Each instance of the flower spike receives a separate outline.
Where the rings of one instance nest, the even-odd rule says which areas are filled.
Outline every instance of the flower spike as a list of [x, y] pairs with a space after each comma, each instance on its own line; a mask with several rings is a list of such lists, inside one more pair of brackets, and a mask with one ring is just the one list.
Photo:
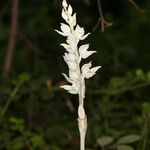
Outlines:
[[96, 51], [88, 51], [89, 47], [89, 44], [84, 44], [80, 46], [78, 46], [79, 42], [83, 40], [88, 37], [90, 33], [85, 34], [85, 32], [84, 28], [79, 26], [76, 21], [76, 13], [73, 13], [72, 5], [68, 5], [67, 1], [63, 0], [62, 3], [63, 8], [62, 11], [62, 18], [64, 19], [65, 23], [61, 23], [60, 29], [62, 29], [60, 31], [56, 30], [55, 31], [66, 38], [66, 43], [63, 43], [59, 45], [63, 46], [66, 51], [63, 57], [69, 69], [69, 73], [68, 77], [67, 75], [63, 73], [63, 75], [70, 85], [64, 85], [60, 87], [63, 88], [72, 94], [78, 94], [79, 96], [78, 118], [78, 122], [80, 134], [80, 141], [81, 139], [80, 146], [80, 150], [85, 150], [85, 138], [87, 127], [87, 119], [84, 108], [85, 88], [85, 79], [88, 79], [92, 77], [101, 66], [99, 66], [92, 68], [92, 63], [90, 62], [81, 66], [80, 63], [82, 60], [87, 58], [93, 54], [94, 53], [96, 53]]

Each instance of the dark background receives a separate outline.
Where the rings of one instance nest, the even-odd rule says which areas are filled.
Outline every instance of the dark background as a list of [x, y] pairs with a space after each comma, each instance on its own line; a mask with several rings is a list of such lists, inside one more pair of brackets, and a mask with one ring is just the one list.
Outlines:
[[[79, 136], [77, 122], [77, 117], [78, 97], [70, 94], [58, 87], [66, 82], [61, 73], [67, 73], [68, 69], [63, 59], [64, 50], [60, 45], [65, 39], [56, 33], [55, 29], [60, 29], [60, 22], [63, 22], [61, 15], [61, 0], [1, 0], [0, 3], [0, 101], [0, 150], [71, 150], [79, 149]], [[86, 31], [93, 33], [83, 43], [90, 43], [90, 49], [98, 52], [90, 57], [87, 62], [91, 60], [95, 66], [101, 65], [102, 67], [93, 78], [86, 81], [86, 94], [85, 107], [88, 117], [88, 128], [86, 140], [86, 144], [87, 150], [101, 150], [101, 137], [108, 136], [114, 139], [112, 143], [108, 143], [104, 148], [107, 150], [149, 150], [150, 144], [150, 92], [150, 66], [150, 1], [146, 0], [101, 0], [101, 6], [102, 14], [99, 13], [98, 6], [98, 0], [67, 0], [72, 5], [74, 12], [77, 12], [77, 21], [79, 25], [84, 27]], [[123, 136], [127, 136], [127, 142], [122, 144], [127, 149], [119, 148], [117, 143]], [[103, 21], [106, 21], [103, 28]], [[130, 135], [135, 135], [132, 139]], [[101, 18], [101, 22], [97, 21]]]

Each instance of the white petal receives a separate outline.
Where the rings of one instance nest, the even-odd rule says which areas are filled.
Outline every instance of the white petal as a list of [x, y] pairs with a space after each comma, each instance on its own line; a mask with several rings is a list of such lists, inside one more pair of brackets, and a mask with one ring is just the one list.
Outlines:
[[68, 48], [72, 49], [69, 51], [73, 53], [75, 52], [77, 43], [75, 41], [74, 37], [70, 36], [68, 36], [66, 41], [70, 47]]
[[84, 55], [80, 56], [84, 59], [88, 58], [88, 57], [94, 53], [96, 53], [96, 51], [86, 51], [86, 53]]
[[61, 23], [62, 32], [64, 30], [70, 31], [70, 27], [66, 24], [65, 23]]
[[78, 94], [78, 92], [73, 90], [67, 91], [71, 94]]
[[65, 74], [63, 72], [62, 74], [68, 82], [72, 83], [71, 79]]
[[101, 66], [98, 66], [93, 68], [92, 67], [91, 72], [95, 72], [94, 73], [99, 69], [102, 67]]
[[102, 66], [97, 66], [99, 67], [95, 67], [91, 69], [89, 69], [88, 73], [87, 71], [85, 75], [84, 73], [84, 77], [88, 79], [95, 75], [97, 70]]
[[66, 1], [67, 0], [63, 0], [62, 4], [65, 9], [68, 5]]
[[67, 63], [68, 60], [67, 60], [65, 56], [63, 56], [65, 62]]
[[69, 93], [74, 94], [78, 94], [79, 90], [79, 87], [77, 83], [73, 83], [72, 88], [72, 89], [68, 91]]
[[70, 46], [70, 45], [63, 43], [59, 45], [63, 46], [66, 50], [67, 51], [71, 53], [73, 53], [73, 51], [71, 47]]
[[73, 17], [71, 16], [69, 16], [69, 25], [73, 27]]
[[[73, 36], [69, 35], [67, 38], [66, 42], [69, 44], [72, 44], [75, 43], [75, 38]], [[75, 45], [76, 44], [74, 44], [74, 45]]]
[[63, 32], [56, 30], [55, 29], [56, 32], [63, 36], [68, 36], [63, 33]]
[[85, 44], [85, 45], [80, 46], [79, 51], [79, 55], [80, 53], [81, 58], [85, 59], [97, 51], [87, 51], [88, 47], [89, 49], [89, 44]]
[[73, 10], [70, 4], [68, 7], [68, 14], [71, 15], [72, 15]]
[[77, 64], [76, 63], [71, 61], [67, 61], [66, 63], [68, 64], [69, 69], [73, 70], [77, 70]]
[[92, 65], [91, 62], [87, 64], [84, 64], [81, 69], [82, 70], [82, 74], [85, 76], [89, 71], [89, 69], [91, 66]]
[[79, 86], [77, 82], [74, 82], [72, 86], [72, 88], [73, 90], [78, 92], [79, 90]]
[[87, 73], [83, 76], [87, 79], [88, 79], [95, 75], [95, 72], [89, 72]]
[[72, 71], [70, 70], [69, 72], [69, 76], [71, 80], [76, 81], [79, 79], [79, 75], [78, 75], [77, 71]]
[[86, 35], [82, 36], [80, 40], [83, 40], [88, 37], [91, 33], [87, 33]]
[[70, 35], [70, 27], [67, 25], [63, 23], [61, 23], [61, 29], [65, 36], [66, 34], [66, 36]]
[[88, 47], [89, 49], [89, 44], [85, 44], [85, 45], [80, 46], [79, 51], [80, 57], [83, 58], [85, 57], [86, 59], [87, 51]]
[[62, 15], [63, 19], [67, 21], [68, 19], [68, 15], [66, 14], [64, 8], [62, 11]]
[[69, 46], [69, 45], [64, 43], [59, 44], [64, 47], [66, 50]]
[[71, 53], [65, 53], [65, 56], [64, 57], [66, 61], [75, 61], [76, 59], [76, 58], [75, 54]]
[[72, 86], [68, 85], [59, 86], [62, 88], [65, 88], [63, 89], [70, 91], [68, 90], [72, 90]]
[[75, 61], [76, 59], [76, 55], [72, 53], [69, 53], [68, 55], [68, 59], [72, 60], [70, 61]]
[[73, 26], [77, 25], [76, 24], [76, 12], [73, 16]]
[[84, 34], [84, 28], [83, 28], [78, 25], [77, 24], [75, 31], [77, 38], [80, 39]]
[[79, 52], [83, 52], [81, 51], [86, 50], [89, 48], [89, 44], [85, 44], [79, 47]]

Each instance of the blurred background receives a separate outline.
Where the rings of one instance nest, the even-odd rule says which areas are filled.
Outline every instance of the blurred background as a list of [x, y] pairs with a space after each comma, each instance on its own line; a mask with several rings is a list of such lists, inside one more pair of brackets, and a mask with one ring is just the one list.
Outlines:
[[[70, 94], [58, 87], [66, 82], [61, 73], [67, 73], [68, 69], [62, 57], [64, 50], [60, 45], [65, 39], [56, 33], [54, 29], [60, 29], [60, 22], [63, 22], [61, 15], [61, 0], [0, 0], [0, 68], [1, 72], [0, 77], [0, 150], [74, 150], [79, 149], [79, 136], [77, 122], [77, 117], [78, 97]], [[98, 52], [90, 57], [88, 61], [92, 60], [95, 66], [101, 65], [102, 67], [93, 78], [86, 81], [86, 96], [85, 105], [88, 118], [88, 128], [86, 140], [86, 150], [149, 150], [150, 146], [150, 54], [150, 0], [67, 0], [73, 7], [74, 12], [77, 12], [77, 21], [79, 25], [84, 27], [86, 31], [93, 33], [83, 43], [90, 43], [90, 49]]]

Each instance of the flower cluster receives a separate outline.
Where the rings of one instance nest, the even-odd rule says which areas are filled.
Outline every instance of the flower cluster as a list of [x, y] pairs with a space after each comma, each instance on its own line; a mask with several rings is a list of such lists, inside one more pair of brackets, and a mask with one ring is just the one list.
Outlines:
[[63, 73], [64, 76], [69, 83], [71, 83], [71, 85], [66, 85], [60, 86], [65, 89], [70, 93], [73, 94], [77, 94], [81, 95], [81, 93], [83, 98], [84, 96], [84, 90], [85, 84], [84, 86], [84, 81], [85, 77], [87, 79], [93, 76], [96, 72], [101, 66], [96, 67], [92, 68], [90, 67], [92, 66], [91, 62], [88, 63], [83, 65], [81, 68], [80, 63], [83, 58], [84, 59], [88, 58], [91, 55], [97, 51], [88, 51], [89, 45], [90, 44], [86, 44], [82, 45], [79, 47], [78, 44], [80, 40], [83, 40], [91, 33], [85, 34], [84, 28], [79, 26], [76, 22], [76, 13], [73, 14], [73, 10], [71, 6], [67, 4], [66, 0], [63, 0], [62, 5], [63, 7], [62, 12], [62, 16], [66, 23], [61, 23], [61, 31], [55, 30], [57, 32], [61, 35], [67, 38], [66, 41], [66, 43], [62, 43], [61, 46], [63, 46], [66, 50], [66, 51], [63, 57], [69, 68], [69, 76]]

